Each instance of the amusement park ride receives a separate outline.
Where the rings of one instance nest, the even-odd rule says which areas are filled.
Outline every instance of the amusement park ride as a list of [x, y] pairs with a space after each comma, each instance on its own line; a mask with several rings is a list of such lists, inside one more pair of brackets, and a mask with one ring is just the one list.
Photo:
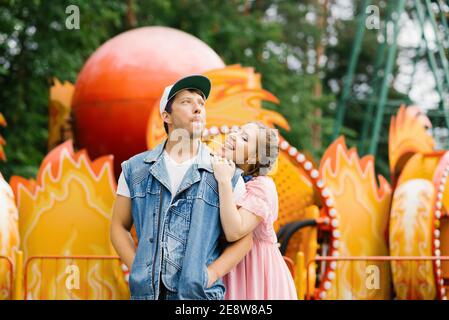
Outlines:
[[[281, 114], [262, 108], [262, 101], [281, 104], [274, 95], [262, 88], [261, 77], [252, 68], [225, 64], [213, 50], [196, 38], [179, 30], [163, 27], [145, 27], [123, 33], [109, 40], [94, 52], [80, 71], [75, 85], [55, 79], [50, 91], [49, 152], [42, 162], [36, 180], [13, 176], [8, 183], [0, 177], [0, 299], [129, 299], [128, 272], [117, 256], [109, 240], [109, 227], [120, 163], [136, 153], [152, 148], [164, 139], [165, 134], [157, 105], [164, 86], [187, 74], [202, 73], [211, 79], [212, 89], [207, 105], [207, 127], [202, 138], [212, 149], [233, 127], [255, 120], [288, 130], [290, 124]], [[447, 299], [449, 284], [449, 150], [436, 150], [434, 138], [429, 134], [432, 121], [415, 106], [400, 106], [391, 118], [388, 142], [391, 183], [375, 172], [375, 158], [386, 106], [399, 106], [387, 99], [397, 49], [398, 19], [405, 6], [405, 0], [390, 1], [388, 16], [394, 27], [391, 45], [385, 40], [378, 45], [371, 98], [364, 102], [351, 99], [351, 89], [364, 31], [365, 11], [359, 15], [359, 26], [338, 106], [334, 140], [319, 161], [310, 158], [281, 137], [279, 159], [271, 174], [279, 193], [279, 215], [275, 225], [282, 253], [294, 277], [299, 299]], [[431, 1], [415, 0], [413, 9], [423, 27], [430, 22], [434, 32], [437, 50], [429, 49], [427, 35], [423, 32], [423, 45], [441, 97], [440, 108], [449, 127], [449, 105], [445, 95], [449, 90], [449, 68], [443, 42], [449, 42], [447, 18], [443, 11], [436, 18]], [[344, 136], [339, 136], [349, 101], [366, 105], [359, 149], [347, 148]], [[0, 158], [6, 161], [2, 147], [5, 143], [0, 135]], [[6, 126], [6, 122], [0, 114], [0, 125]], [[443, 29], [445, 38], [439, 38]], [[370, 140], [368, 147], [362, 142]], [[364, 8], [371, 2], [365, 0]]]

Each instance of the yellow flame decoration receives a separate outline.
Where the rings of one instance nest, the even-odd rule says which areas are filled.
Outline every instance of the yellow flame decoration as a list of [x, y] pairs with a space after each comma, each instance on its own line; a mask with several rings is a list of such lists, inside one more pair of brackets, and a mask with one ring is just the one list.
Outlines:
[[[445, 213], [448, 192], [446, 179], [449, 168], [449, 154], [445, 151], [436, 151], [429, 153], [416, 153], [409, 159], [403, 168], [398, 180], [397, 187], [394, 194], [390, 220], [390, 255], [427, 256], [445, 255], [448, 251], [447, 232], [447, 225], [442, 217]], [[447, 262], [439, 261], [441, 266], [436, 262], [421, 261], [417, 262], [404, 262], [392, 262], [393, 282], [399, 299], [442, 299], [447, 298], [441, 279], [447, 276]]]
[[71, 131], [72, 129], [70, 124], [71, 112], [71, 102], [74, 90], [74, 85], [67, 81], [61, 83], [58, 79], [54, 78], [54, 85], [50, 88], [49, 121], [49, 128], [48, 149], [50, 150], [66, 140], [72, 136]]
[[[377, 176], [381, 185], [377, 185], [374, 169], [374, 160], [372, 156], [366, 156], [360, 159], [355, 148], [347, 149], [344, 138], [340, 136], [326, 151], [321, 162], [320, 170], [323, 181], [332, 192], [338, 217], [340, 234], [332, 236], [332, 242], [339, 240], [339, 256], [373, 256], [388, 255], [388, 251], [386, 235], [387, 229], [390, 203], [392, 190], [389, 184], [381, 175]], [[332, 277], [325, 278], [329, 283], [326, 298], [333, 299], [388, 299], [390, 295], [389, 263], [368, 262], [339, 262], [335, 272]], [[372, 288], [366, 285], [368, 267], [376, 266], [380, 272], [380, 285], [379, 289]]]
[[415, 153], [423, 153], [430, 152], [434, 149], [435, 143], [431, 135], [427, 133], [426, 129], [432, 127], [430, 121], [425, 115], [420, 112], [419, 108], [415, 107], [405, 107], [403, 104], [400, 108], [396, 116], [392, 117], [390, 125], [389, 138], [389, 155], [390, 171], [393, 177], [396, 177], [402, 169], [408, 159]]
[[[394, 194], [390, 220], [390, 251], [393, 256], [432, 256], [431, 238], [432, 224], [432, 206], [435, 193], [434, 186], [429, 180], [423, 179], [410, 179], [398, 186]], [[435, 280], [433, 274], [432, 261], [398, 261], [392, 263], [392, 271], [393, 279], [396, 295], [399, 299], [434, 299], [436, 295]]]
[[[18, 249], [20, 240], [18, 226], [18, 214], [14, 199], [14, 195], [10, 187], [0, 173], [0, 255], [7, 257], [14, 263], [14, 251]], [[0, 300], [9, 299], [12, 288], [10, 288], [10, 280], [12, 276], [6, 263], [4, 260], [0, 260]]]
[[[19, 212], [19, 227], [21, 238], [21, 247], [24, 253], [24, 259], [40, 255], [55, 255], [70, 256], [77, 255], [116, 256], [109, 237], [110, 222], [116, 187], [113, 171], [112, 156], [104, 156], [92, 162], [84, 150], [77, 153], [73, 151], [72, 141], [69, 140], [51, 151], [43, 161], [36, 181], [12, 176], [11, 185], [15, 193]], [[31, 261], [28, 269], [28, 297], [34, 299], [127, 299], [129, 295], [119, 261], [39, 260]], [[68, 276], [73, 274], [66, 270], [70, 265], [74, 270], [74, 277], [80, 280], [79, 288], [67, 286]]]
[[224, 68], [210, 71], [203, 74], [211, 79], [212, 85], [212, 89], [207, 102], [207, 124], [209, 127], [226, 125], [230, 126], [235, 125], [242, 125], [251, 121], [260, 121], [272, 127], [276, 125], [287, 130], [289, 129], [288, 123], [283, 116], [274, 111], [267, 110], [262, 108], [262, 101], [268, 101], [276, 104], [280, 102], [276, 97], [266, 90], [262, 89], [260, 74], [254, 73], [254, 68], [243, 68], [239, 65], [233, 65]]

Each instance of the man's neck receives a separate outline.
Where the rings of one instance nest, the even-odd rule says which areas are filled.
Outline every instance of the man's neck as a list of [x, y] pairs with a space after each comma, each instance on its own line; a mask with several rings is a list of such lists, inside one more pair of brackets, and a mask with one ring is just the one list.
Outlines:
[[167, 152], [171, 159], [178, 163], [184, 162], [196, 156], [198, 152], [200, 144], [200, 140], [198, 138], [192, 139], [171, 140], [170, 141], [170, 137], [168, 137], [167, 142], [165, 146], [165, 151]]

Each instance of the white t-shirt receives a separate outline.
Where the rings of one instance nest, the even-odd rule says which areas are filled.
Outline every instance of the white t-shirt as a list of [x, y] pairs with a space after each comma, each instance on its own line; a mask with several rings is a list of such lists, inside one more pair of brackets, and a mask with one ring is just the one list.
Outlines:
[[171, 192], [173, 196], [174, 196], [180, 184], [186, 173], [190, 167], [196, 160], [197, 156], [180, 163], [178, 163], [171, 158], [168, 153], [164, 149], [164, 160], [169, 178], [171, 187]]
[[[197, 157], [196, 156], [192, 158], [181, 163], [178, 163], [171, 158], [165, 150], [163, 156], [169, 178], [171, 189], [172, 196], [176, 195], [176, 192], [186, 173], [192, 164], [196, 161]], [[130, 197], [130, 192], [122, 171], [119, 178], [117, 190], [116, 194], [128, 197]], [[237, 201], [246, 191], [245, 184], [242, 177], [239, 178], [233, 192], [234, 196], [234, 200]]]

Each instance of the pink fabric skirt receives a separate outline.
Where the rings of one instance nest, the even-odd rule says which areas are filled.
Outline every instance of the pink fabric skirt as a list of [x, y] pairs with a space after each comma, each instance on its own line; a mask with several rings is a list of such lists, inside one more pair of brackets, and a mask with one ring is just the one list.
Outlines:
[[223, 278], [224, 283], [226, 287], [225, 300], [296, 300], [297, 296], [293, 278], [276, 244], [265, 241], [254, 239], [252, 248], [242, 261]]

